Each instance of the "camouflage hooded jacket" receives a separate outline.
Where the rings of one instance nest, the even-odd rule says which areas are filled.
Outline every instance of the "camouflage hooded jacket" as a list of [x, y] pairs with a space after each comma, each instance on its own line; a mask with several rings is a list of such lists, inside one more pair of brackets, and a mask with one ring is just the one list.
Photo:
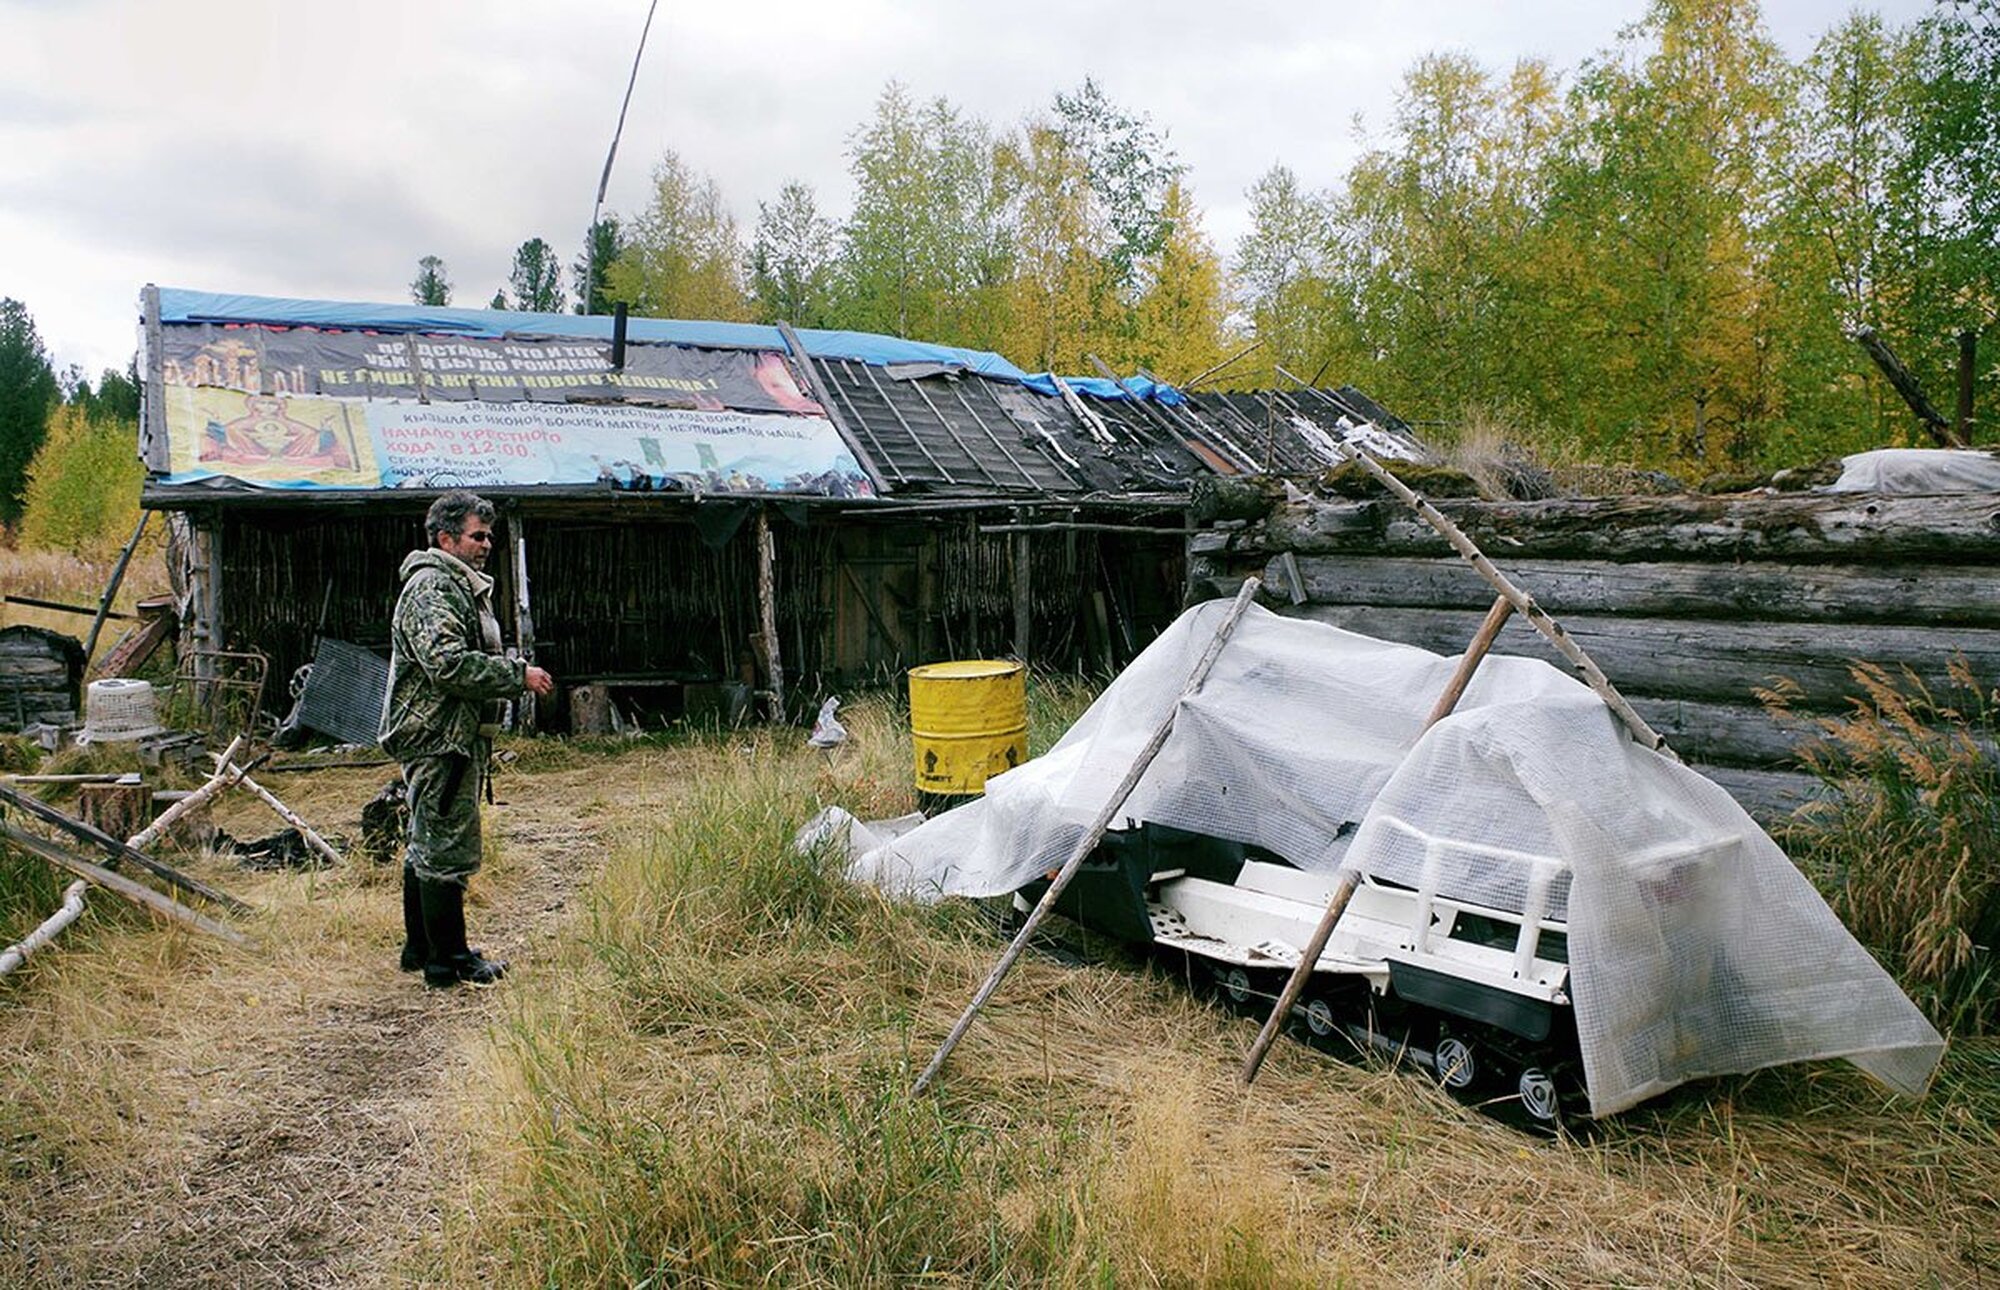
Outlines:
[[493, 719], [488, 705], [521, 692], [525, 685], [525, 663], [501, 656], [499, 628], [491, 607], [492, 580], [439, 549], [412, 552], [401, 564], [402, 588], [393, 617], [390, 683], [379, 733], [384, 750], [401, 761], [446, 753], [470, 754], [482, 724]]

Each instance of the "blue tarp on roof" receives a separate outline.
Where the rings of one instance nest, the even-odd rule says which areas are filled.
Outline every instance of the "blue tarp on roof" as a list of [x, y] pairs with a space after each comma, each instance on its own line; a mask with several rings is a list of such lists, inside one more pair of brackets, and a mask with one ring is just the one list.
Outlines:
[[[207, 292], [165, 287], [158, 289], [162, 324], [258, 324], [341, 330], [452, 335], [492, 339], [513, 335], [610, 340], [613, 320], [607, 316], [326, 301]], [[1022, 384], [1052, 397], [1058, 392], [1049, 374], [1030, 375], [1003, 357], [991, 352], [852, 331], [798, 329], [799, 340], [814, 359], [846, 359], [882, 366], [909, 363], [935, 363]], [[627, 335], [632, 342], [716, 348], [786, 351], [779, 328], [760, 324], [652, 319], [629, 317]], [[1075, 391], [1102, 399], [1118, 400], [1126, 397], [1114, 382], [1098, 377], [1064, 378]], [[1178, 391], [1137, 376], [1126, 379], [1136, 393], [1172, 405], [1184, 400]]]
[[[1169, 406], [1177, 406], [1187, 401], [1185, 395], [1173, 387], [1142, 376], [1124, 377], [1123, 384], [1142, 399], [1150, 399]], [[1125, 400], [1128, 396], [1115, 381], [1100, 377], [1064, 377], [1062, 381], [1077, 393], [1104, 400]], [[1046, 395], [1057, 396], [1059, 392], [1052, 373], [1041, 373], [1023, 378], [1024, 385]]]

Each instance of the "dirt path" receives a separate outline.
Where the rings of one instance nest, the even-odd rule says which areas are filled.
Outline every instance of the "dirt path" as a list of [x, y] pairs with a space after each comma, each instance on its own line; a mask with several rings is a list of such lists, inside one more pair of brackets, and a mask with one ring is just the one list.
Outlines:
[[[36, 1189], [32, 1209], [0, 1224], [23, 1272], [42, 1285], [374, 1286], [393, 1283], [402, 1254], [439, 1226], [439, 1200], [462, 1191], [443, 1173], [456, 1167], [438, 1112], [464, 1080], [485, 1029], [503, 1013], [505, 989], [433, 991], [393, 965], [401, 928], [397, 890], [383, 874], [335, 873], [297, 910], [271, 902], [273, 955], [249, 968], [238, 984], [241, 1017], [195, 1018], [196, 1040], [182, 1060], [143, 1077], [170, 1084], [165, 1122], [148, 1125], [148, 1139], [167, 1144], [144, 1177], [119, 1177], [117, 1168], [79, 1168]], [[600, 767], [502, 779], [503, 805], [487, 814], [504, 854], [468, 911], [474, 941], [531, 973], [560, 934], [575, 897], [601, 865], [606, 821]], [[376, 771], [361, 787], [329, 782], [300, 789], [302, 812], [352, 835], [360, 804], [384, 774]]]

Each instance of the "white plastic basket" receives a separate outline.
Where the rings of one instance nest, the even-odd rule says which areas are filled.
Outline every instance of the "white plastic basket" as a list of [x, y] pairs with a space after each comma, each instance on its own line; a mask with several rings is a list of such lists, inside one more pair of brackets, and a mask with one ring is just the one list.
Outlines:
[[152, 685], [147, 681], [122, 678], [108, 678], [90, 682], [87, 689], [85, 726], [78, 739], [79, 743], [127, 742], [161, 733], [156, 698]]

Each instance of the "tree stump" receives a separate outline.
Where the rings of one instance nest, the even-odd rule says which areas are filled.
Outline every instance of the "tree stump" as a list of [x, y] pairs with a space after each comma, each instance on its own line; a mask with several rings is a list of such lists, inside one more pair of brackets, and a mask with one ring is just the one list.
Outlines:
[[127, 838], [141, 831], [152, 819], [152, 790], [134, 776], [130, 782], [81, 785], [79, 789], [79, 815], [82, 820], [114, 838]]

